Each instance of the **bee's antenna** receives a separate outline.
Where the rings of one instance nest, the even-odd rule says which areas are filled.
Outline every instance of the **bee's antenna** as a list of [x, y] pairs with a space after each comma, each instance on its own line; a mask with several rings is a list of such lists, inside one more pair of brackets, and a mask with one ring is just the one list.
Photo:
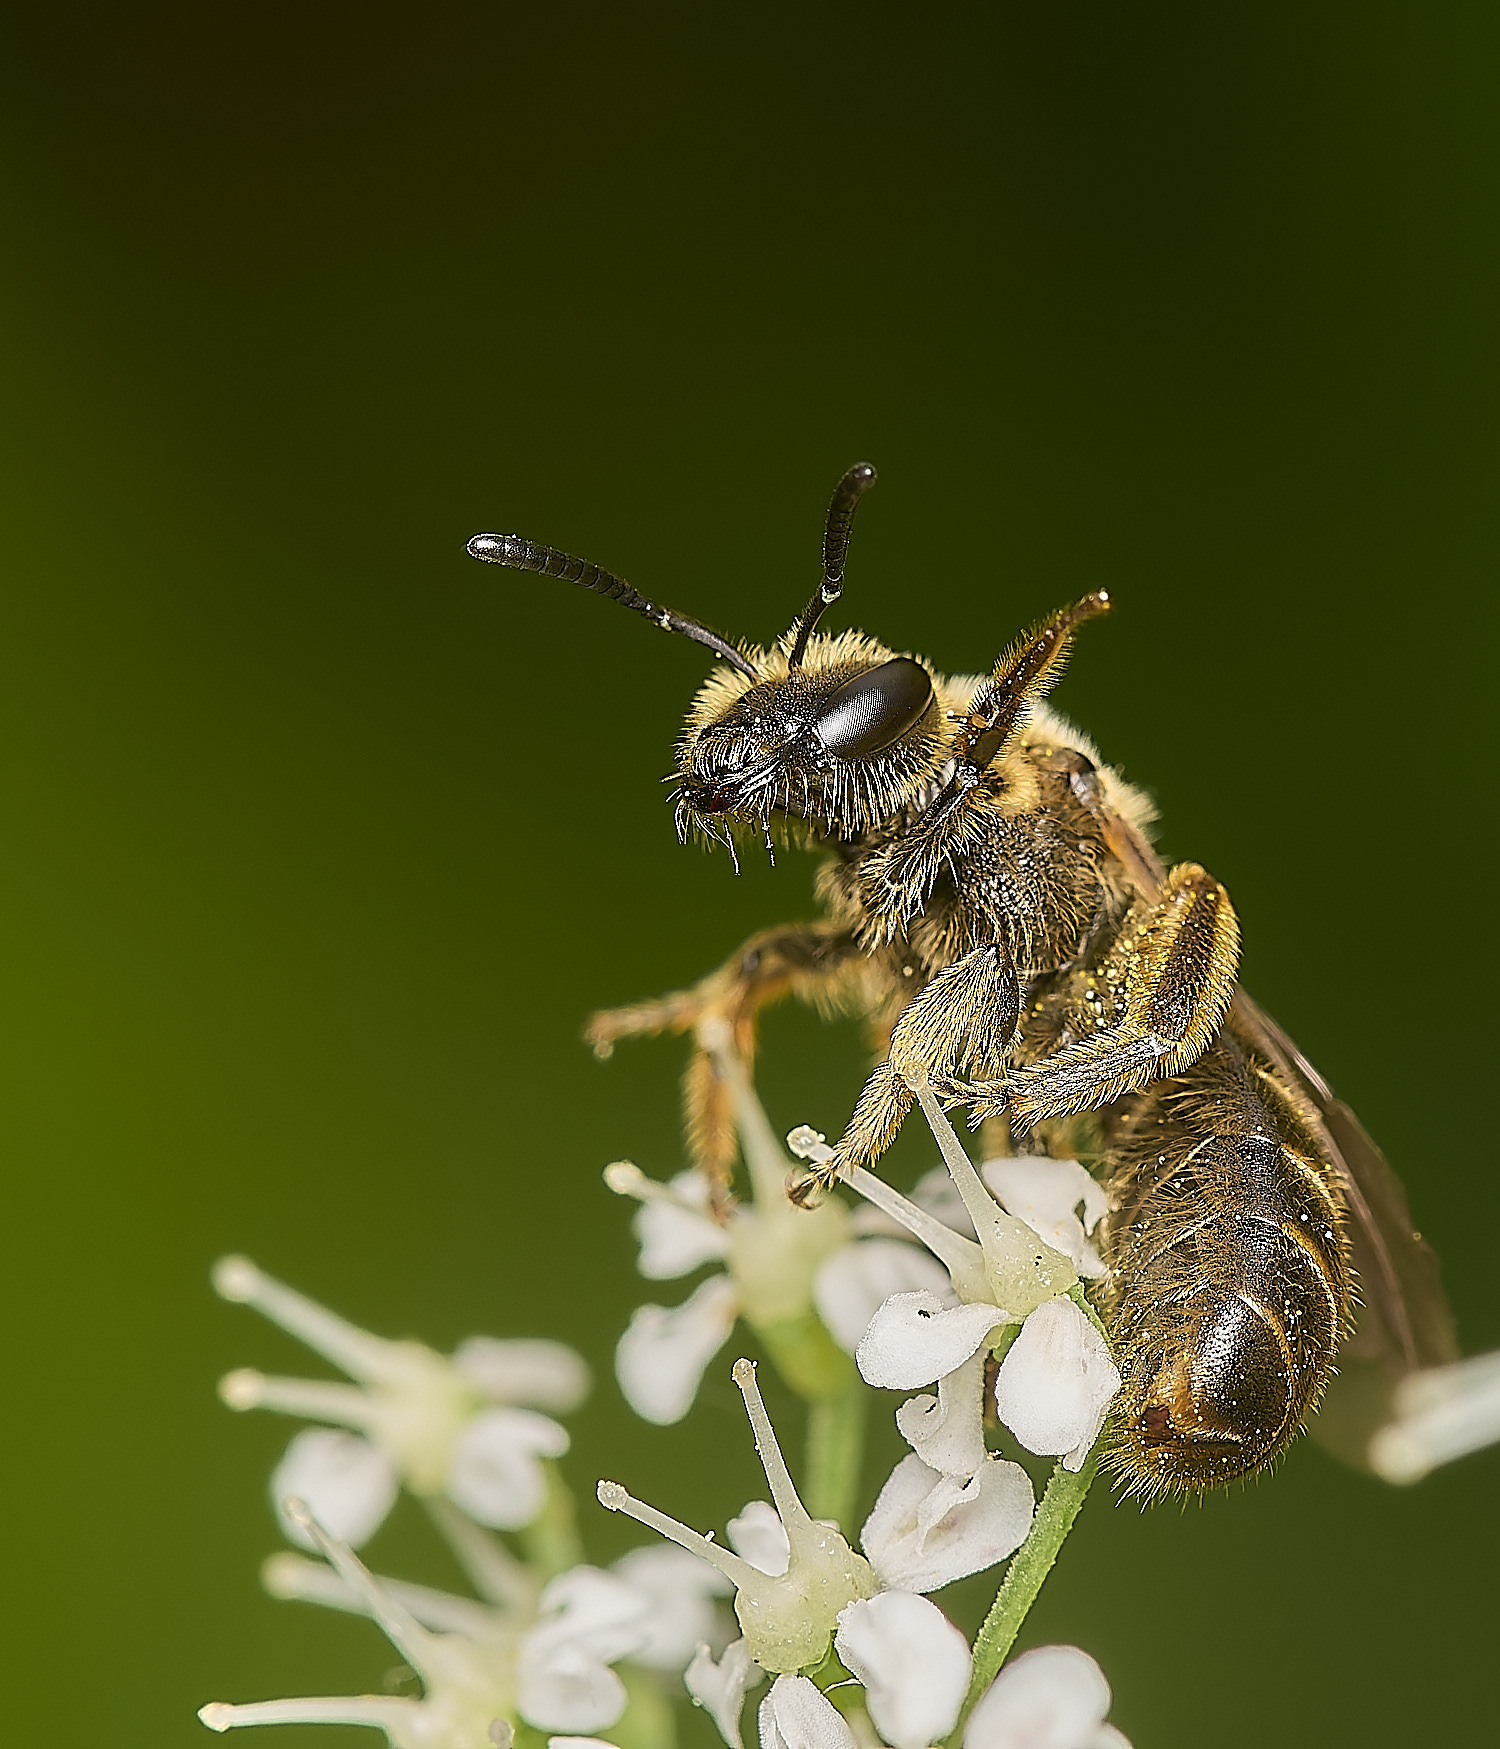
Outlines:
[[824, 539], [824, 580], [795, 624], [795, 638], [789, 658], [789, 668], [796, 669], [802, 662], [810, 636], [826, 608], [840, 597], [851, 526], [855, 511], [863, 495], [876, 480], [876, 469], [868, 463], [859, 463], [850, 468], [840, 481], [829, 506]]
[[695, 619], [654, 604], [621, 578], [591, 563], [515, 535], [481, 533], [467, 542], [467, 552], [475, 559], [566, 581], [600, 594], [649, 619], [667, 631], [679, 633], [715, 651], [748, 678], [756, 679], [756, 671], [746, 657], [718, 634]]

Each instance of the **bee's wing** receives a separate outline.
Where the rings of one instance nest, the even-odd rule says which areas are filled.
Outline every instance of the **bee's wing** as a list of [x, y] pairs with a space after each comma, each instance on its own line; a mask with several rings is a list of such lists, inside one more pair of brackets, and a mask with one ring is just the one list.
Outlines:
[[1241, 991], [1236, 998], [1236, 1012], [1257, 1043], [1315, 1108], [1322, 1120], [1329, 1157], [1341, 1180], [1351, 1217], [1351, 1240], [1360, 1298], [1354, 1330], [1339, 1352], [1337, 1375], [1331, 1381], [1311, 1428], [1322, 1444], [1356, 1467], [1367, 1468], [1366, 1447], [1371, 1433], [1390, 1418], [1393, 1389], [1409, 1372], [1450, 1363], [1459, 1356], [1453, 1319], [1441, 1282], [1437, 1256], [1413, 1226], [1404, 1187], [1349, 1105], [1336, 1098], [1322, 1077], [1278, 1024]]

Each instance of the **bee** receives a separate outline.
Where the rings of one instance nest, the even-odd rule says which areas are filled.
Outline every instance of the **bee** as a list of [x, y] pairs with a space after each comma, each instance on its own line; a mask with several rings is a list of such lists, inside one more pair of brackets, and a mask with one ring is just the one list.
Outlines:
[[[742, 1059], [753, 1061], [760, 1010], [785, 995], [869, 1025], [880, 1057], [828, 1162], [790, 1185], [794, 1201], [810, 1202], [851, 1169], [875, 1164], [900, 1128], [922, 1078], [1009, 1148], [1089, 1162], [1112, 1196], [1100, 1247], [1110, 1269], [1098, 1296], [1124, 1383], [1113, 1414], [1111, 1462], [1127, 1486], [1148, 1496], [1208, 1489], [1263, 1468], [1284, 1451], [1317, 1408], [1329, 1442], [1356, 1459], [1390, 1389], [1406, 1372], [1454, 1357], [1453, 1331], [1431, 1253], [1414, 1231], [1399, 1182], [1347, 1107], [1237, 983], [1239, 928], [1227, 890], [1196, 862], [1165, 867], [1151, 846], [1149, 801], [1103, 761], [1090, 740], [1045, 703], [1079, 628], [1111, 607], [1099, 590], [1022, 633], [986, 674], [945, 677], [921, 656], [892, 650], [863, 632], [818, 629], [841, 592], [853, 516], [876, 471], [859, 463], [839, 481], [825, 523], [822, 582], [788, 631], [768, 648], [735, 644], [594, 565], [513, 535], [475, 535], [472, 557], [581, 585], [711, 649], [721, 660], [693, 700], [676, 753], [676, 830], [730, 850], [749, 839], [816, 851], [819, 917], [757, 933], [696, 987], [593, 1017], [587, 1035], [600, 1056], [625, 1036], [727, 1028]], [[694, 1047], [684, 1094], [691, 1150], [725, 1198], [736, 1147], [728, 1094], [711, 1054]]]

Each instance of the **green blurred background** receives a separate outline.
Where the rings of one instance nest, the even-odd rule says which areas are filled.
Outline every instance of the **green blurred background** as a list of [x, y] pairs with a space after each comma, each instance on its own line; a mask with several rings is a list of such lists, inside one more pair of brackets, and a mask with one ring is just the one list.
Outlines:
[[[37, 6], [8, 26], [3, 73], [6, 574], [0, 659], [5, 1211], [3, 1521], [14, 1741], [201, 1747], [200, 1701], [376, 1687], [393, 1657], [370, 1626], [262, 1597], [255, 1567], [276, 1542], [264, 1485], [290, 1424], [224, 1412], [212, 1387], [231, 1364], [302, 1369], [293, 1344], [207, 1290], [209, 1261], [232, 1247], [386, 1334], [556, 1333], [585, 1348], [602, 1375], [567, 1464], [582, 1489], [609, 1473], [698, 1523], [720, 1523], [758, 1487], [725, 1356], [683, 1429], [646, 1429], [622, 1409], [607, 1357], [641, 1285], [604, 1161], [677, 1169], [676, 1042], [637, 1046], [597, 1065], [577, 1042], [585, 1011], [691, 980], [753, 928], [808, 911], [810, 864], [745, 870], [677, 848], [658, 779], [704, 655], [579, 592], [469, 563], [469, 533], [510, 527], [592, 557], [733, 634], [769, 638], [808, 595], [828, 491], [851, 459], [877, 461], [841, 615], [952, 670], [982, 667], [1023, 621], [1103, 583], [1118, 612], [1087, 632], [1058, 699], [1162, 805], [1166, 853], [1200, 859], [1230, 884], [1246, 930], [1245, 977], [1381, 1137], [1443, 1257], [1467, 1350], [1497, 1344], [1490, 962], [1497, 355], [1497, 19], [1492, 6], [783, 5], [736, 8], [137, 4]], [[1497, 1453], [1400, 1494], [1352, 1476], [1304, 1444], [1273, 1478], [1190, 1510], [1119, 1508], [1099, 1489], [1030, 1627], [1096, 1653], [1137, 1746], [1478, 1741], [1493, 1729]], [[763, 1083], [774, 1120], [838, 1128], [862, 1076], [858, 1040], [787, 1012], [770, 1022]], [[387, 1570], [443, 1579], [420, 1518], [401, 1511], [371, 1547]], [[368, 1733], [302, 1730], [278, 1743], [353, 1749]], [[635, 1539], [586, 1507], [602, 1555]]]

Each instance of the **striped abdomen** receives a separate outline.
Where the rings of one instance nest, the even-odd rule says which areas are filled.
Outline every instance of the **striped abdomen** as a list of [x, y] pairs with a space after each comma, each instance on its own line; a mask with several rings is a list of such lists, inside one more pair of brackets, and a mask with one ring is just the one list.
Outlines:
[[1117, 1202], [1104, 1239], [1111, 1269], [1106, 1312], [1124, 1382], [1115, 1417], [1114, 1464], [1138, 1492], [1206, 1489], [1270, 1463], [1296, 1435], [1320, 1395], [1349, 1322], [1351, 1284], [1343, 1199], [1310, 1125], [1299, 1116], [1295, 1095], [1226, 1030], [1191, 1070], [1120, 1103], [1110, 1121], [1111, 1190]]

